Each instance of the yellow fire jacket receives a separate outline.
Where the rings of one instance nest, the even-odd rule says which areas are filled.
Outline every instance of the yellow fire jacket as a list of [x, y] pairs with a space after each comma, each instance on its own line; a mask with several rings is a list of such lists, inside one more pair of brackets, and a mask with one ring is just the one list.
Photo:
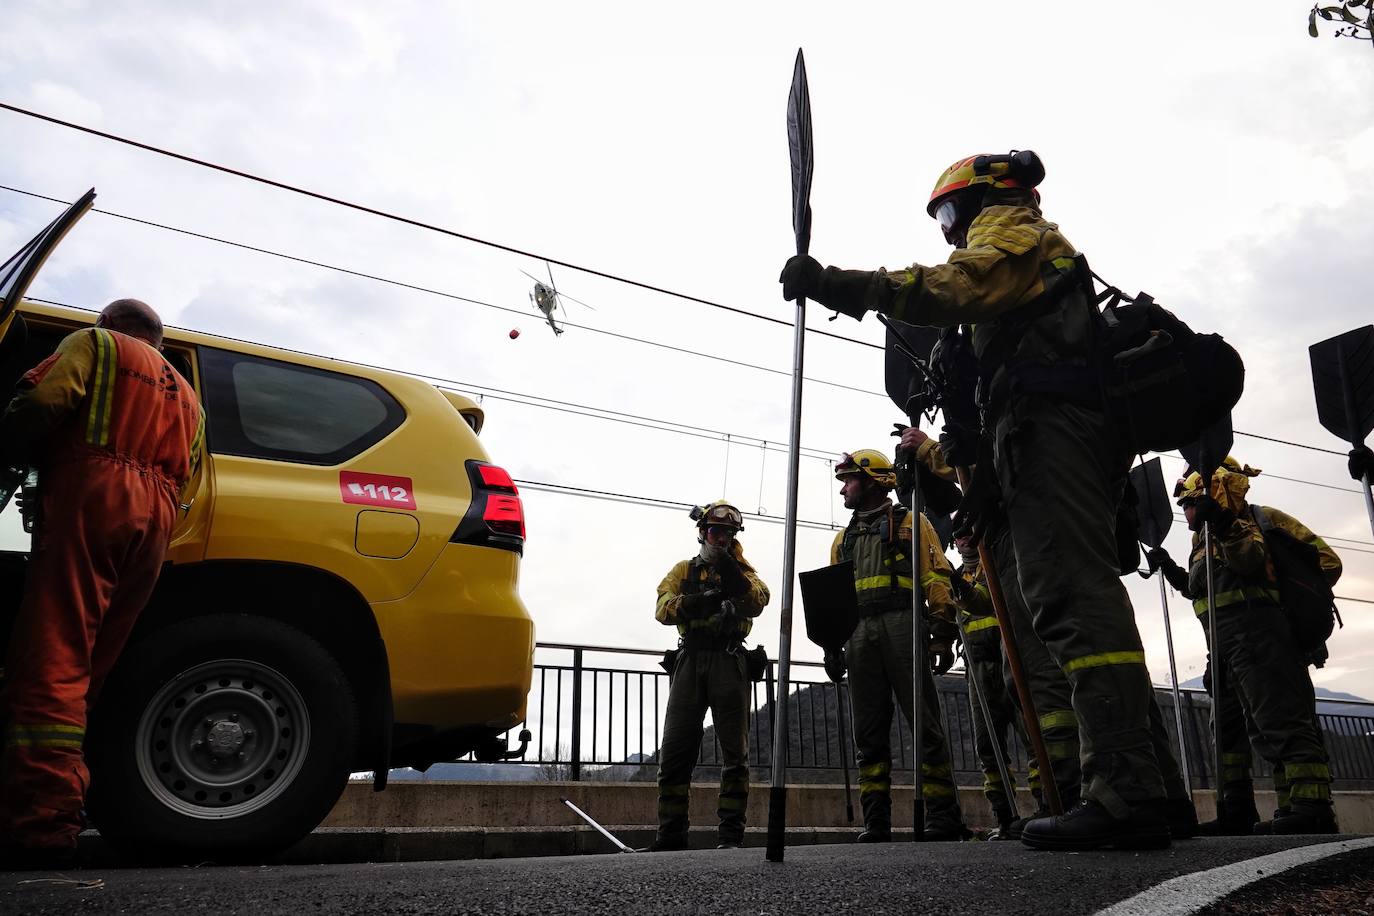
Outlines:
[[749, 587], [743, 595], [730, 597], [735, 614], [717, 613], [705, 618], [684, 619], [679, 614], [684, 596], [722, 587], [718, 570], [696, 558], [680, 561], [664, 576], [658, 587], [655, 617], [662, 624], [677, 627], [682, 636], [690, 630], [706, 629], [722, 636], [735, 635], [742, 639], [750, 633], [753, 618], [758, 617], [771, 598], [769, 589], [744, 557], [741, 545], [735, 540], [731, 546], [731, 551]]

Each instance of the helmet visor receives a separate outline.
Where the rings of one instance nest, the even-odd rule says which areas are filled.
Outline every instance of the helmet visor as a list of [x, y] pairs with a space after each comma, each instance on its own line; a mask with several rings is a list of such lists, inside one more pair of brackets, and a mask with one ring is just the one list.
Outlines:
[[934, 215], [944, 233], [949, 234], [958, 220], [959, 210], [956, 196], [952, 196], [937, 207]]
[[701, 522], [701, 527], [727, 527], [737, 531], [743, 528], [741, 512], [733, 506], [727, 505], [715, 505], [708, 509]]

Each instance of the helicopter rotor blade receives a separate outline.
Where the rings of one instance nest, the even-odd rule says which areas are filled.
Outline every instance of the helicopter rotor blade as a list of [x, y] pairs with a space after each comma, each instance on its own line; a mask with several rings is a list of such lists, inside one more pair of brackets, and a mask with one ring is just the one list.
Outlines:
[[598, 311], [594, 307], [584, 302], [566, 294], [560, 293], [560, 299], [567, 299], [592, 311]]
[[538, 283], [542, 284], [544, 282], [523, 269], [519, 269], [521, 273]]

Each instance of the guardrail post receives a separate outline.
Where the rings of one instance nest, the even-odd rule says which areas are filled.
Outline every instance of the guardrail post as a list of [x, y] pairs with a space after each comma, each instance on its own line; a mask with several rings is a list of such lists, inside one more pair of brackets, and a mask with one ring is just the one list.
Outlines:
[[573, 679], [570, 778], [574, 781], [580, 781], [581, 775], [582, 692], [583, 658], [583, 649], [577, 647], [573, 652]]
[[[774, 661], [770, 659], [766, 667], [766, 705], [768, 713], [768, 734], [771, 738], [776, 733], [773, 726], [776, 709]], [[771, 767], [772, 757], [778, 750], [770, 744], [770, 755], [768, 763]]]

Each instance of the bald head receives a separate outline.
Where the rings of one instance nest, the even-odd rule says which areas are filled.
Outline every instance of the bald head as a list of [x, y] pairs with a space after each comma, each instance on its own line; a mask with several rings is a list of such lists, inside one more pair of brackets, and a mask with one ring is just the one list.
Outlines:
[[126, 298], [113, 301], [103, 309], [97, 320], [96, 326], [101, 327], [137, 338], [156, 348], [160, 348], [162, 344], [163, 327], [159, 316], [148, 304], [136, 299]]

